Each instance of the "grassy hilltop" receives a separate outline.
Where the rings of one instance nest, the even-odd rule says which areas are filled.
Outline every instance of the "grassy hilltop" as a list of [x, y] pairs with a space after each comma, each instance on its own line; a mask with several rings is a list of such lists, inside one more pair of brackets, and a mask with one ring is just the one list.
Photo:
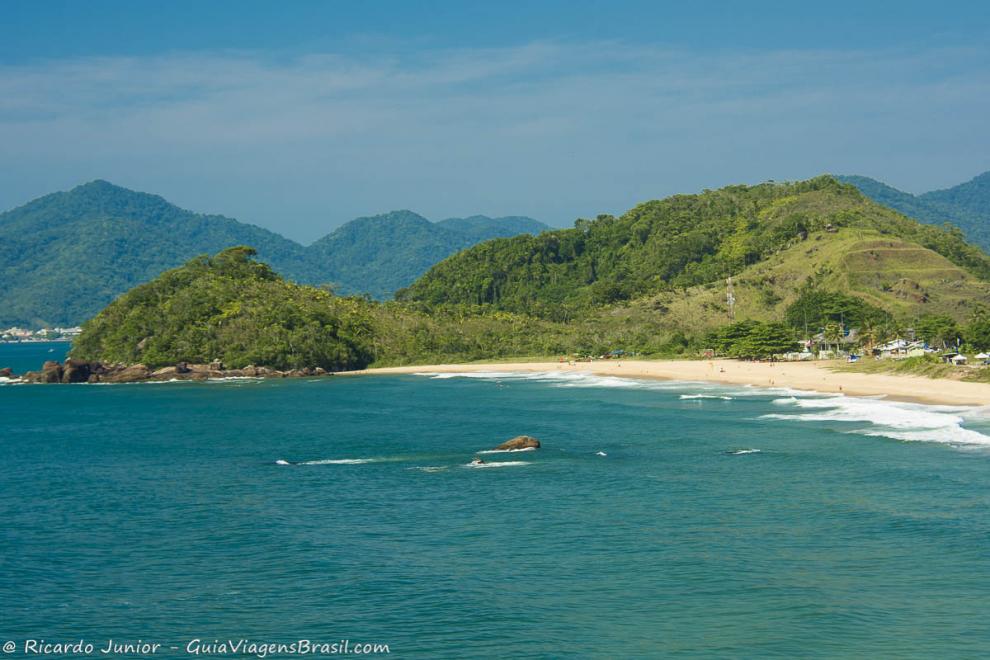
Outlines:
[[813, 332], [826, 323], [905, 325], [935, 315], [949, 323], [966, 321], [990, 304], [990, 257], [966, 242], [959, 231], [921, 224], [868, 200], [859, 191], [828, 176], [803, 182], [732, 187], [644, 203], [621, 216], [577, 221], [576, 228], [488, 241], [443, 260], [390, 303], [335, 296], [326, 291], [285, 282], [266, 267], [251, 260], [250, 249], [229, 250], [213, 258], [199, 258], [121, 297], [87, 324], [72, 354], [79, 357], [155, 365], [218, 358], [235, 367], [250, 363], [276, 367], [320, 366], [331, 369], [402, 363], [570, 353], [600, 353], [615, 347], [647, 354], [690, 353], [714, 340], [709, 334], [730, 322], [725, 279], [732, 276], [736, 300], [735, 317], [767, 324], [760, 332], [784, 345], [806, 328]]

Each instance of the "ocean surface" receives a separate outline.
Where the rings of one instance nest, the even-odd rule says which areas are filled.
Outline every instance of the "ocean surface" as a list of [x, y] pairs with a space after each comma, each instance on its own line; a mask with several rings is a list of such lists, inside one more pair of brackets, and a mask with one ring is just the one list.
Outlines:
[[[394, 657], [753, 657], [986, 657], [990, 652], [990, 425], [983, 411], [749, 388], [555, 374], [493, 374], [341, 377], [311, 380], [60, 386], [0, 384], [0, 641], [156, 641], [165, 646], [155, 657], [183, 657], [190, 640], [315, 641], [387, 644]], [[539, 451], [483, 454], [484, 467], [467, 466], [474, 456], [517, 434], [534, 435], [544, 443]], [[0, 363], [37, 368], [51, 346], [38, 345], [33, 356], [21, 346], [0, 346]]]

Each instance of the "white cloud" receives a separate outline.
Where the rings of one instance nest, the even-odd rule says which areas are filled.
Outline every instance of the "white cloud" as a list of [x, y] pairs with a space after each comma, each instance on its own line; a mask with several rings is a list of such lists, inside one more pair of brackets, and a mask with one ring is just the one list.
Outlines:
[[425, 52], [405, 59], [321, 53], [282, 62], [251, 53], [189, 53], [147, 58], [95, 58], [0, 67], [0, 167], [12, 174], [0, 183], [0, 205], [7, 207], [35, 195], [97, 177], [162, 194], [190, 208], [227, 213], [307, 240], [356, 215], [408, 206], [433, 217], [472, 213], [525, 213], [561, 223], [602, 211], [620, 211], [643, 199], [737, 182], [806, 177], [825, 171], [862, 172], [911, 188], [952, 184], [990, 167], [985, 117], [990, 115], [990, 58], [986, 47], [918, 51], [783, 51], [696, 53], [605, 42], [576, 44], [547, 42], [512, 48]]

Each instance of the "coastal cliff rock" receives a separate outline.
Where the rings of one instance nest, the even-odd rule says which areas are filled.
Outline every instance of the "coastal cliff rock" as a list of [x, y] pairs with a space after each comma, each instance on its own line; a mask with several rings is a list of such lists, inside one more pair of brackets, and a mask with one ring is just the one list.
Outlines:
[[88, 361], [72, 359], [67, 359], [63, 366], [61, 382], [66, 383], [87, 383], [91, 375], [91, 366]]
[[13, 374], [12, 369], [8, 367], [0, 369], [0, 377], [5, 378], [12, 378]]
[[63, 368], [61, 364], [55, 361], [46, 361], [43, 365], [40, 371], [36, 371], [28, 372], [24, 375], [24, 379], [29, 382], [46, 383], [58, 383], [62, 381]]
[[530, 448], [535, 449], [540, 448], [541, 445], [539, 440], [530, 436], [520, 435], [505, 442], [496, 447], [495, 450], [500, 451], [511, 450], [528, 449]]
[[137, 382], [149, 379], [151, 372], [144, 364], [137, 364], [114, 370], [102, 376], [100, 382], [117, 383], [122, 383]]
[[[334, 374], [321, 368], [305, 368], [281, 371], [261, 366], [250, 365], [242, 369], [226, 369], [218, 360], [208, 364], [193, 364], [181, 363], [152, 370], [145, 365], [104, 364], [98, 361], [89, 361], [69, 358], [64, 364], [54, 361], [45, 362], [41, 370], [28, 372], [23, 375], [23, 381], [34, 383], [129, 383], [145, 381], [196, 380], [251, 377], [264, 378], [295, 378], [315, 376], [329, 376]], [[10, 368], [0, 369], [0, 377], [10, 378], [15, 377]]]

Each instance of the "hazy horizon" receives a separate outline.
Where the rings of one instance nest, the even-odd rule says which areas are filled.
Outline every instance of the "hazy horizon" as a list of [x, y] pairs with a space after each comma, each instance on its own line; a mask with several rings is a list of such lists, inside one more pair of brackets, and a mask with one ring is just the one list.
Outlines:
[[261, 3], [174, 3], [154, 10], [118, 2], [12, 3], [0, 28], [0, 160], [7, 175], [0, 183], [0, 209], [13, 208], [39, 196], [96, 179], [155, 194], [192, 211], [226, 215], [307, 243], [356, 217], [406, 208], [431, 218], [524, 215], [558, 227], [601, 213], [619, 213], [645, 200], [739, 183], [803, 179], [825, 173], [866, 175], [913, 194], [957, 185], [990, 168], [985, 117], [990, 115], [990, 8], [979, 3], [899, 3], [891, 9], [836, 2], [827, 13], [768, 1], [743, 9], [724, 2], [691, 9], [630, 2], [603, 8], [584, 1], [508, 9], [441, 2], [416, 8], [393, 2], [366, 8], [304, 2], [288, 17]]

